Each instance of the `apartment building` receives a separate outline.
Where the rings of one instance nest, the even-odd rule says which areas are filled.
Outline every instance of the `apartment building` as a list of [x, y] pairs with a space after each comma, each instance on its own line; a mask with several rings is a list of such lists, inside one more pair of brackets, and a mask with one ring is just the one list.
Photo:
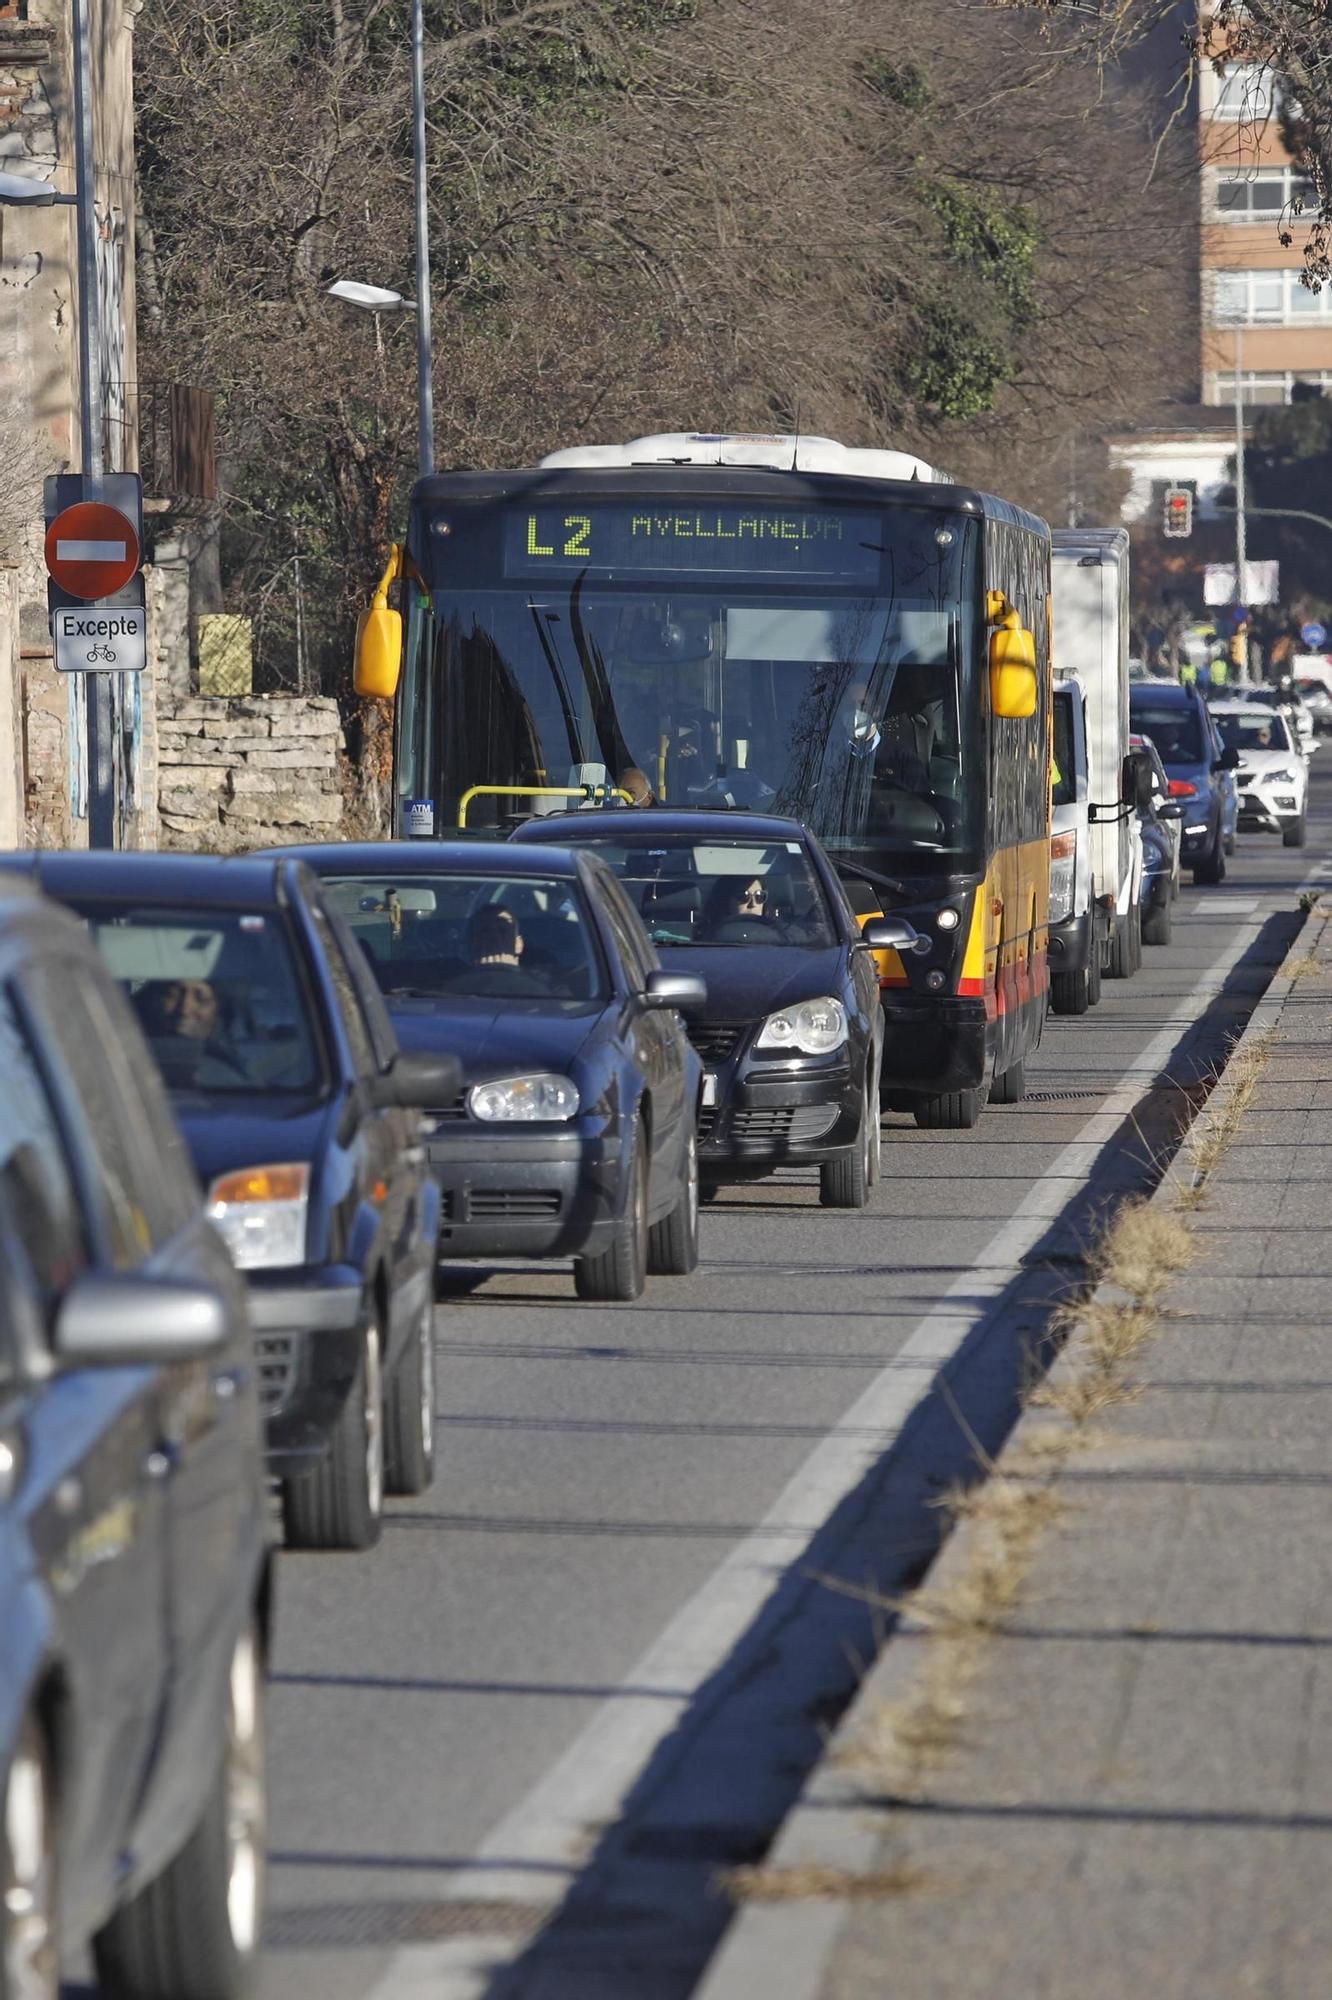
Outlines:
[[[1112, 462], [1129, 477], [1121, 518], [1133, 529], [1140, 571], [1153, 584], [1200, 598], [1202, 565], [1231, 555], [1229, 518], [1217, 507], [1218, 497], [1232, 484], [1237, 425], [1236, 390], [1238, 377], [1240, 427], [1257, 406], [1290, 403], [1302, 384], [1332, 393], [1332, 287], [1314, 291], [1301, 283], [1306, 228], [1298, 207], [1309, 191], [1282, 142], [1278, 80], [1260, 64], [1225, 63], [1220, 69], [1201, 64], [1192, 106], [1197, 123], [1199, 244], [1197, 402], [1164, 404], [1154, 419], [1108, 439]], [[1189, 542], [1162, 543], [1159, 531], [1164, 490], [1170, 484], [1190, 486], [1195, 495], [1196, 532]]]
[[1303, 229], [1298, 204], [1313, 197], [1282, 144], [1276, 81], [1269, 72], [1254, 64], [1228, 64], [1220, 73], [1206, 67], [1199, 82], [1202, 315], [1200, 354], [1201, 399], [1204, 405], [1232, 404], [1238, 375], [1244, 405], [1288, 403], [1301, 382], [1332, 390], [1332, 289], [1312, 290], [1301, 282]]

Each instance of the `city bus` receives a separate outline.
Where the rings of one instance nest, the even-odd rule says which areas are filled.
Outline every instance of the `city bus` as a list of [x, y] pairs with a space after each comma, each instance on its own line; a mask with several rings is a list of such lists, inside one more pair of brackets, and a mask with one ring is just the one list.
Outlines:
[[911, 954], [881, 956], [885, 1101], [931, 1127], [972, 1125], [988, 1098], [1016, 1102], [1046, 1014], [1050, 810], [1050, 535], [1044, 523], [1004, 500], [959, 486], [911, 455], [807, 438], [674, 435], [556, 453], [526, 471], [442, 473], [414, 486], [406, 543], [395, 549], [357, 634], [357, 691], [395, 700], [395, 835], [492, 838], [533, 814], [623, 803], [745, 808], [800, 817], [825, 843], [860, 915], [902, 914], [921, 934]]

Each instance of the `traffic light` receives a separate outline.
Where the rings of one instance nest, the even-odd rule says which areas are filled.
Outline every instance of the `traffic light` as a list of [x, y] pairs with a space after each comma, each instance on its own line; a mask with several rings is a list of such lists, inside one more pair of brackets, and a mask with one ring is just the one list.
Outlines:
[[1191, 535], [1192, 528], [1193, 494], [1191, 488], [1173, 485], [1166, 487], [1164, 497], [1163, 528], [1166, 538], [1184, 538]]

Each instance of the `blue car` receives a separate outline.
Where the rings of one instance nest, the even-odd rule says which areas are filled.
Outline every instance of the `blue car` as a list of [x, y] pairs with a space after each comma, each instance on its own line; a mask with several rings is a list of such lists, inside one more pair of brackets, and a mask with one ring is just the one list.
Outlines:
[[1194, 687], [1156, 680], [1130, 684], [1131, 727], [1153, 741], [1166, 771], [1170, 794], [1183, 807], [1181, 861], [1192, 870], [1195, 883], [1214, 884], [1224, 880], [1227, 854], [1233, 852], [1238, 819], [1237, 752], [1226, 748], [1204, 701]]

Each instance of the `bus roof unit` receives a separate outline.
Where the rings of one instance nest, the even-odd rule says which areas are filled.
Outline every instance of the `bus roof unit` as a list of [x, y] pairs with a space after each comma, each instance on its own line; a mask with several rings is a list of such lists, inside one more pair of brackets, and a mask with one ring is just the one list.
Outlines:
[[542, 468], [632, 467], [641, 465], [728, 466], [827, 474], [905, 482], [951, 483], [946, 474], [912, 454], [893, 450], [847, 447], [832, 439], [796, 434], [717, 434], [677, 433], [653, 435], [616, 445], [582, 446], [555, 452], [541, 459]]

